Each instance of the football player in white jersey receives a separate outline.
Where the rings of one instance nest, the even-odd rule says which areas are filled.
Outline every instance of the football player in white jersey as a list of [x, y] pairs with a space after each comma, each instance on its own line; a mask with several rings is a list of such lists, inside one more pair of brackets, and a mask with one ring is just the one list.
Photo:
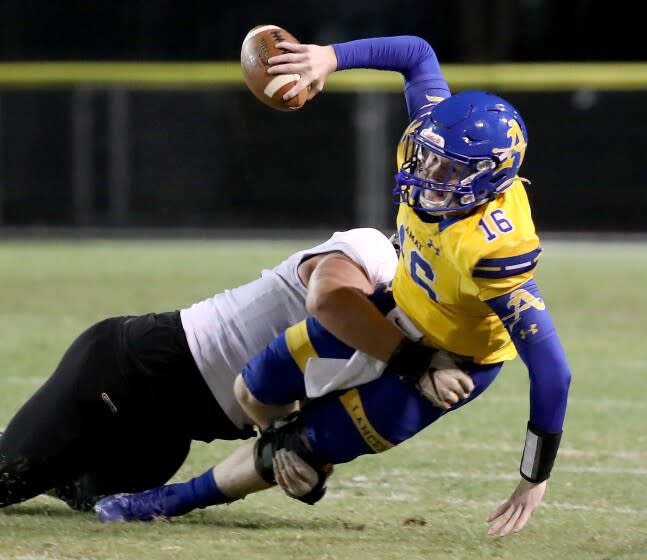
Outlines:
[[110, 318], [93, 325], [74, 341], [49, 379], [15, 414], [0, 439], [0, 507], [18, 503], [47, 491], [67, 502], [73, 509], [88, 510], [100, 497], [117, 492], [136, 492], [165, 483], [185, 461], [192, 440], [245, 439], [256, 435], [251, 421], [238, 405], [233, 392], [234, 379], [246, 362], [289, 326], [300, 321], [310, 313], [323, 316], [329, 313], [355, 313], [354, 305], [347, 305], [346, 291], [358, 290], [370, 294], [377, 285], [391, 280], [397, 264], [396, 250], [384, 235], [371, 227], [339, 232], [320, 245], [296, 253], [248, 284], [223, 292], [180, 311]]

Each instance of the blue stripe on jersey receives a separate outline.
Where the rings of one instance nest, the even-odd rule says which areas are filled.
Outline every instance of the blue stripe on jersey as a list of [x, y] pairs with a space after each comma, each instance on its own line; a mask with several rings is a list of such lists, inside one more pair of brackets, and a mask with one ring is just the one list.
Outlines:
[[511, 257], [484, 259], [479, 260], [473, 270], [472, 276], [482, 278], [503, 278], [520, 274], [530, 271], [536, 266], [538, 259], [542, 252], [542, 247], [536, 249], [524, 254]]
[[343, 343], [331, 334], [313, 317], [308, 317], [306, 321], [308, 336], [312, 345], [317, 353], [318, 357], [325, 358], [335, 358], [344, 359], [348, 358], [353, 354], [355, 350]]

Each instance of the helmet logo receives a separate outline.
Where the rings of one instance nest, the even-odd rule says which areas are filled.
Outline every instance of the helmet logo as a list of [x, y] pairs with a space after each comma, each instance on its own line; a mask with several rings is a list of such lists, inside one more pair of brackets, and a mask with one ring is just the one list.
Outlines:
[[510, 119], [508, 122], [509, 128], [506, 136], [510, 139], [510, 146], [506, 148], [493, 148], [493, 154], [498, 156], [502, 163], [500, 169], [510, 168], [514, 166], [519, 167], [523, 160], [526, 148], [526, 144], [521, 127], [515, 119]]
[[445, 140], [443, 137], [436, 133], [430, 128], [420, 130], [420, 136], [430, 141], [434, 144], [444, 149], [445, 144]]

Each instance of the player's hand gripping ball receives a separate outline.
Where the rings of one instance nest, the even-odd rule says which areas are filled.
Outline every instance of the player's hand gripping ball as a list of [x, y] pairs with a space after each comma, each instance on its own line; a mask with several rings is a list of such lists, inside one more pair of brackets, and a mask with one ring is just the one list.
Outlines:
[[245, 82], [252, 93], [265, 104], [275, 109], [283, 111], [291, 111], [300, 109], [307, 102], [308, 88], [302, 90], [298, 95], [287, 101], [283, 100], [283, 96], [299, 79], [299, 74], [287, 74], [271, 75], [267, 73], [269, 67], [268, 58], [282, 54], [283, 50], [276, 48], [276, 44], [282, 41], [293, 43], [300, 43], [297, 39], [285, 30], [275, 25], [259, 25], [250, 30], [243, 41], [241, 52], [241, 66]]

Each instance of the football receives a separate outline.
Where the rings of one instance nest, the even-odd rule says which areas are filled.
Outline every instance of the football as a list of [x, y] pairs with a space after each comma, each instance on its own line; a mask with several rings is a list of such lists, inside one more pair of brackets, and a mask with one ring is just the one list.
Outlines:
[[283, 101], [283, 96], [294, 84], [299, 78], [299, 74], [273, 75], [267, 74], [268, 58], [284, 53], [283, 50], [276, 48], [276, 43], [283, 41], [300, 43], [295, 37], [284, 29], [275, 25], [259, 25], [250, 30], [243, 41], [241, 49], [241, 67], [245, 82], [252, 93], [265, 104], [275, 109], [283, 111], [292, 111], [300, 109], [307, 100], [308, 88], [304, 89], [295, 97], [287, 101]]

